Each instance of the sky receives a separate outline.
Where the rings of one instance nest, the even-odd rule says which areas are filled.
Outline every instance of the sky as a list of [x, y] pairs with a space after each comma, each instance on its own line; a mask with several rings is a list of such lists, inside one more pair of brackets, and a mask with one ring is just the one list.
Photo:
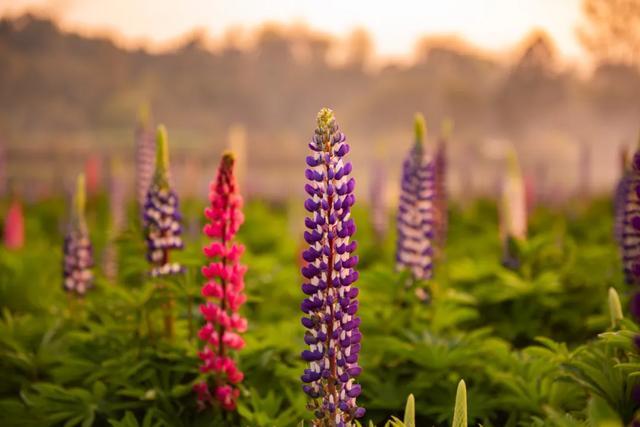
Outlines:
[[158, 48], [198, 28], [215, 37], [221, 37], [227, 29], [234, 27], [249, 29], [266, 22], [291, 23], [305, 23], [313, 29], [343, 37], [356, 27], [362, 27], [370, 32], [378, 57], [384, 59], [407, 59], [414, 51], [416, 39], [426, 35], [443, 35], [459, 37], [484, 50], [501, 54], [509, 52], [533, 30], [541, 29], [547, 32], [555, 42], [560, 55], [570, 62], [583, 62], [585, 54], [579, 44], [575, 34], [581, 19], [581, 0], [396, 0], [390, 1], [372, 0], [95, 0], [0, 0], [0, 15], [12, 15], [27, 10], [45, 12], [58, 18], [64, 28], [91, 34], [110, 34], [122, 45]]

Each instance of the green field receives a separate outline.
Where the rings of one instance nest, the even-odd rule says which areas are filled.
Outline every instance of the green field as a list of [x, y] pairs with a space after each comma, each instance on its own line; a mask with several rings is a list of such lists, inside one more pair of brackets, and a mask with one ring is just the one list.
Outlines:
[[[639, 359], [631, 340], [636, 326], [626, 320], [612, 326], [607, 297], [610, 286], [618, 290], [627, 313], [626, 290], [612, 233], [611, 201], [599, 200], [565, 210], [537, 209], [530, 218], [529, 239], [518, 247], [522, 265], [515, 271], [502, 267], [495, 203], [480, 201], [450, 208], [450, 231], [444, 260], [437, 265], [434, 280], [407, 287], [408, 275], [394, 272], [394, 236], [391, 232], [382, 243], [374, 239], [366, 204], [360, 200], [355, 208], [360, 276], [362, 394], [358, 403], [367, 408], [365, 420], [381, 426], [394, 415], [401, 418], [408, 394], [415, 395], [416, 426], [450, 425], [458, 380], [464, 379], [467, 385], [469, 425], [522, 426], [627, 425], [633, 418], [632, 386], [636, 384]], [[189, 268], [186, 274], [164, 282], [164, 291], [145, 276], [144, 244], [132, 204], [126, 229], [116, 240], [119, 265], [117, 280], [106, 280], [101, 265], [108, 234], [108, 200], [100, 194], [88, 200], [87, 215], [96, 257], [96, 287], [83, 299], [68, 298], [61, 286], [61, 242], [66, 208], [62, 200], [48, 200], [25, 206], [27, 245], [20, 251], [0, 250], [0, 413], [2, 426], [209, 426], [214, 425], [293, 426], [310, 417], [299, 379], [304, 367], [299, 355], [303, 348], [300, 303], [302, 299], [299, 259], [302, 246], [303, 215], [297, 200], [282, 206], [254, 200], [245, 206], [246, 221], [238, 237], [248, 247], [242, 262], [250, 267], [246, 276], [247, 302], [241, 311], [249, 320], [245, 349], [239, 352], [239, 364], [245, 375], [237, 413], [224, 414], [218, 409], [197, 412], [192, 387], [198, 373], [196, 333], [202, 321], [199, 311], [203, 238], [200, 232], [204, 200], [185, 201], [185, 250], [175, 256]], [[170, 340], [164, 336], [162, 306], [168, 290], [173, 295], [176, 332]], [[429, 302], [416, 298], [415, 287], [428, 288]]]

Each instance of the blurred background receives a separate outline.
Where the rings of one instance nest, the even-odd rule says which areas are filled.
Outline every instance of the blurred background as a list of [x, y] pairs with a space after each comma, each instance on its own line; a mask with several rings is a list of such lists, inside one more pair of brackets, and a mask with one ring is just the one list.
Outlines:
[[408, 2], [247, 0], [232, 1], [6, 0], [0, 2], [0, 193], [11, 186], [32, 201], [65, 191], [78, 172], [89, 168], [97, 186], [106, 185], [113, 164], [121, 165], [116, 173], [132, 177], [135, 156], [134, 131], [140, 114], [167, 126], [171, 143], [173, 177], [181, 195], [204, 197], [220, 153], [230, 145], [245, 152], [247, 195], [280, 201], [302, 192], [303, 160], [315, 123], [315, 113], [323, 106], [331, 106], [350, 141], [360, 190], [365, 192], [375, 168], [384, 168], [390, 182], [398, 182], [401, 162], [412, 141], [412, 116], [417, 110], [425, 113], [431, 141], [438, 137], [443, 122], [450, 120], [456, 125], [449, 148], [451, 189], [453, 198], [495, 195], [498, 187], [505, 147], [515, 146], [528, 181], [535, 183], [536, 199], [549, 205], [610, 191], [620, 173], [620, 152], [636, 145], [640, 124], [640, 0], [474, 0]]

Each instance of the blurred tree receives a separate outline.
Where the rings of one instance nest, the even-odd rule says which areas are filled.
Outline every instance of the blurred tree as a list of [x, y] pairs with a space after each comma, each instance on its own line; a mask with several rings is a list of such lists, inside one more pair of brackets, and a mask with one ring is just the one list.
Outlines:
[[558, 118], [562, 116], [555, 108], [564, 105], [567, 94], [567, 83], [561, 74], [557, 72], [556, 48], [548, 35], [544, 31], [536, 30], [525, 39], [519, 60], [514, 64], [496, 99], [501, 114], [502, 126], [509, 136], [515, 139], [524, 131], [540, 127], [542, 122], [546, 126], [557, 125]]
[[556, 64], [556, 49], [552, 41], [546, 32], [537, 30], [528, 36], [525, 42], [525, 48], [519, 60], [516, 65], [516, 71], [521, 73], [536, 74], [551, 74]]
[[373, 43], [369, 34], [364, 28], [357, 28], [352, 31], [347, 40], [346, 53], [346, 66], [350, 68], [363, 69], [368, 65], [374, 50]]
[[640, 66], [640, 1], [636, 0], [583, 0], [583, 10], [587, 23], [578, 30], [579, 39], [588, 51], [600, 62]]

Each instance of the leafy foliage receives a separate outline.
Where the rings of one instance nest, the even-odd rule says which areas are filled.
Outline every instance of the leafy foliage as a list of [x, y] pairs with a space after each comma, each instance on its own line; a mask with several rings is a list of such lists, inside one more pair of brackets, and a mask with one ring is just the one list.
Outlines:
[[[469, 390], [467, 417], [468, 425], [501, 426], [550, 426], [627, 425], [639, 407], [631, 392], [640, 383], [640, 358], [632, 340], [639, 328], [627, 319], [610, 322], [608, 288], [617, 288], [626, 312], [625, 292], [611, 230], [607, 201], [597, 201], [569, 213], [538, 209], [531, 219], [529, 240], [518, 247], [522, 267], [512, 271], [501, 266], [495, 206], [483, 200], [462, 210], [453, 206], [446, 259], [437, 266], [433, 281], [416, 283], [393, 269], [393, 234], [381, 244], [372, 237], [365, 208], [355, 209], [361, 266], [362, 403], [367, 409], [366, 424], [391, 427], [432, 425], [443, 426], [454, 424], [454, 400], [459, 379], [464, 378]], [[0, 251], [0, 409], [6, 426], [109, 426], [113, 427], [200, 426], [289, 426], [310, 424], [298, 376], [303, 369], [299, 354], [303, 345], [298, 305], [300, 300], [298, 262], [301, 240], [294, 228], [301, 219], [286, 206], [253, 201], [246, 206], [246, 222], [238, 237], [247, 247], [247, 302], [242, 311], [250, 321], [240, 365], [246, 375], [237, 413], [224, 415], [219, 409], [198, 413], [192, 386], [198, 375], [197, 332], [202, 237], [186, 230], [186, 249], [176, 259], [188, 268], [186, 275], [159, 282], [147, 278], [138, 218], [131, 208], [127, 229], [118, 239], [119, 276], [113, 283], [97, 272], [96, 288], [84, 299], [66, 299], [61, 287], [61, 233], [50, 228], [62, 210], [62, 201], [54, 200], [27, 207], [27, 247], [20, 252]], [[103, 198], [89, 202], [88, 221], [99, 260], [108, 238]], [[162, 309], [169, 291], [174, 299], [175, 337], [163, 338]], [[185, 219], [200, 218], [200, 203], [184, 201]], [[432, 299], [424, 301], [415, 294], [425, 287]]]

